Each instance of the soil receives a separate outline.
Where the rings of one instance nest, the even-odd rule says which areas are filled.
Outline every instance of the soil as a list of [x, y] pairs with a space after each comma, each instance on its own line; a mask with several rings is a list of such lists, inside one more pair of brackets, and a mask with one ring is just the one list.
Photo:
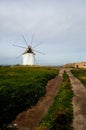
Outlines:
[[27, 109], [29, 110], [23, 112], [18, 115], [14, 121], [10, 124], [9, 125], [10, 127], [14, 127], [13, 126], [18, 128], [18, 130], [34, 130], [38, 125], [44, 116], [47, 112], [50, 106], [53, 102], [55, 96], [58, 91], [61, 84], [64, 70], [65, 69], [61, 69], [58, 75], [59, 76], [57, 76], [53, 79], [49, 81], [46, 87], [46, 93], [44, 97], [41, 97], [36, 106], [34, 106], [30, 109]]
[[85, 86], [83, 86], [81, 82], [76, 78], [74, 77], [72, 73], [71, 73], [69, 69], [66, 70], [66, 71], [69, 76], [72, 87], [72, 89], [74, 93], [74, 97], [72, 102], [73, 106], [74, 115], [73, 124], [74, 130], [86, 130], [86, 90]]

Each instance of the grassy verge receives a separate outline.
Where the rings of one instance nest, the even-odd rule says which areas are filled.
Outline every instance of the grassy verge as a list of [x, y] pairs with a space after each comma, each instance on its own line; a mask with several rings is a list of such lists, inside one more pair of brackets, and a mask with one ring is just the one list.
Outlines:
[[71, 85], [70, 84], [69, 79], [66, 73], [64, 73], [64, 78], [62, 84], [58, 93], [55, 98], [55, 99], [48, 112], [43, 119], [40, 124], [36, 129], [37, 130], [73, 130], [72, 126], [71, 126], [73, 118], [73, 110], [71, 102], [72, 102], [73, 93], [71, 89]]
[[58, 72], [56, 69], [49, 68], [45, 67], [26, 67], [14, 66], [12, 67], [0, 67], [0, 127], [2, 127], [10, 122], [15, 119], [16, 115], [30, 107], [36, 104], [40, 97], [44, 95], [46, 91], [45, 87], [48, 80], [54, 77], [55, 77]]
[[86, 69], [73, 69], [75, 70], [71, 70], [71, 71], [75, 77], [76, 77], [82, 82], [85, 87], [86, 85]]

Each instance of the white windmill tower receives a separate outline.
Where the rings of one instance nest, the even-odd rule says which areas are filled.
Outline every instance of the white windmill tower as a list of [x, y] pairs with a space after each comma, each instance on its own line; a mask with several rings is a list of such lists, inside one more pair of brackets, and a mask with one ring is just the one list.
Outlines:
[[28, 47], [24, 53], [23, 54], [23, 65], [34, 65], [35, 63], [35, 54], [32, 49], [31, 46], [28, 46]]
[[26, 44], [26, 47], [21, 46], [17, 45], [12, 44], [14, 45], [12, 46], [14, 46], [22, 48], [25, 48], [25, 50], [22, 54], [23, 58], [23, 65], [32, 65], [30, 66], [35, 65], [35, 52], [42, 54], [45, 54], [36, 50], [33, 49], [41, 44], [35, 45], [37, 46], [32, 47], [32, 44], [33, 36], [30, 44], [29, 46], [24, 36], [23, 37], [23, 38]]

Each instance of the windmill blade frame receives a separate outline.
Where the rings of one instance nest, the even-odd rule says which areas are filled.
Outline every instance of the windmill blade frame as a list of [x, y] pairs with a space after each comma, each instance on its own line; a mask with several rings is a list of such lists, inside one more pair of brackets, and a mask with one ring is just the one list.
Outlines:
[[40, 43], [34, 46], [32, 47], [35, 48], [41, 45], [43, 43]]
[[15, 58], [17, 58], [21, 57], [23, 54], [24, 53], [20, 54], [20, 55]]
[[21, 48], [27, 48], [19, 45], [17, 45], [13, 44], [13, 46], [15, 46]]
[[29, 46], [23, 34], [22, 35], [22, 36], [28, 48], [28, 46]]
[[43, 55], [45, 55], [45, 53], [35, 50], [32, 50]]
[[34, 36], [34, 35], [32, 35], [32, 38], [30, 43], [31, 47], [33, 42]]

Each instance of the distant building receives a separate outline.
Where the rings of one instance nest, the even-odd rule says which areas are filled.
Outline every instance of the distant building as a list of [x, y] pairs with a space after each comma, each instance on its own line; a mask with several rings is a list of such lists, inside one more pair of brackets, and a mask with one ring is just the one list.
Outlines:
[[75, 68], [86, 68], [86, 62], [82, 62], [80, 63], [75, 63]]
[[72, 63], [66, 64], [62, 67], [69, 68], [86, 68], [86, 62], [81, 62], [79, 63]]

